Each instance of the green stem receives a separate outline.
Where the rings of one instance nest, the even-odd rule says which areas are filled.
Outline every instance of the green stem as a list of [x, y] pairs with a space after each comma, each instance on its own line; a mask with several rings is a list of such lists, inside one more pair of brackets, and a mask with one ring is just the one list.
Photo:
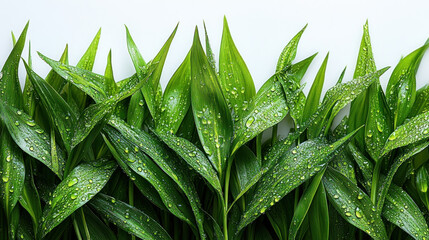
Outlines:
[[78, 240], [82, 240], [82, 239], [77, 223], [75, 217], [73, 217], [73, 226]]
[[223, 220], [223, 226], [224, 236], [225, 240], [228, 240], [228, 225], [227, 221], [228, 213], [228, 199], [230, 175], [233, 161], [233, 155], [228, 159], [228, 163], [226, 171], [225, 180], [224, 193]]
[[377, 199], [377, 192], [378, 184], [380, 173], [382, 160], [380, 158], [376, 163], [375, 167], [374, 168], [372, 180], [371, 187], [371, 200], [373, 204], [375, 204]]
[[91, 238], [88, 227], [87, 226], [87, 225], [84, 213], [82, 208], [79, 209], [81, 210], [82, 222], [83, 224], [86, 237], [87, 240], [90, 240]]

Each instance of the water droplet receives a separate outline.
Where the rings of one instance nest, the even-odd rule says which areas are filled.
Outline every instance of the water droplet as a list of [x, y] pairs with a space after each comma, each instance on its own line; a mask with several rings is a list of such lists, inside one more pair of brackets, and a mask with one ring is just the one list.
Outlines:
[[255, 120], [255, 118], [253, 117], [249, 117], [246, 122], [246, 127], [250, 127], [253, 123]]
[[359, 193], [357, 198], [360, 200], [363, 199], [363, 194], [361, 193]]
[[30, 146], [29, 149], [30, 151], [34, 151], [34, 147], [32, 146]]
[[396, 139], [396, 135], [394, 133], [390, 135], [388, 139], [388, 140], [392, 141], [392, 140]]
[[129, 153], [129, 150], [127, 146], [124, 150], [125, 153]]
[[15, 121], [15, 125], [18, 126], [19, 126], [19, 122], [17, 121]]
[[332, 197], [335, 199], [338, 199], [339, 197], [340, 196], [336, 194]]
[[292, 154], [297, 154], [297, 152], [294, 148], [292, 151]]
[[78, 183], [78, 179], [76, 177], [72, 178], [68, 183], [69, 188], [70, 187], [76, 185], [74, 184]]
[[4, 183], [5, 181], [5, 183], [9, 181], [9, 177], [7, 176], [3, 176], [2, 179]]
[[74, 200], [78, 197], [77, 194], [78, 193], [74, 193], [69, 197], [73, 200]]
[[36, 124], [32, 119], [31, 121], [27, 121], [26, 124], [31, 127], [35, 126]]
[[358, 218], [362, 218], [363, 217], [362, 212], [359, 207], [356, 207], [355, 212], [356, 217]]
[[18, 110], [17, 113], [17, 115], [22, 115], [22, 111]]

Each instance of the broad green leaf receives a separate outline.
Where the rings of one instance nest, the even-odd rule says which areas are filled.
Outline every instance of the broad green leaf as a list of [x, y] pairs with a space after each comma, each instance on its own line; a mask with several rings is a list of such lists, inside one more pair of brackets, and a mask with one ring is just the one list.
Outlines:
[[145, 119], [147, 115], [147, 108], [143, 95], [140, 91], [136, 91], [131, 97], [128, 105], [127, 118], [127, 122], [131, 125], [135, 127], [140, 129], [142, 126]]
[[226, 163], [230, 155], [230, 144], [233, 132], [233, 124], [227, 103], [222, 93], [216, 74], [211, 67], [201, 45], [198, 33], [198, 29], [196, 29], [190, 58], [192, 83], [191, 84], [191, 101], [194, 118], [200, 140], [205, 152], [207, 153], [209, 159], [222, 178]]
[[39, 238], [43, 237], [76, 210], [94, 197], [105, 185], [116, 168], [116, 163], [104, 159], [100, 159], [94, 162], [82, 164], [73, 169], [67, 177], [56, 187], [43, 211], [43, 219], [40, 223], [40, 230], [38, 233]]
[[344, 145], [348, 143], [356, 131], [331, 144], [326, 144], [322, 139], [309, 140], [304, 142], [282, 156], [278, 163], [265, 173], [257, 185], [252, 199], [247, 206], [240, 223], [239, 229], [241, 229], [256, 219], [260, 215], [264, 213], [269, 207], [273, 205], [281, 199], [288, 193], [317, 173], [326, 165], [328, 161], [342, 150]]
[[169, 131], [174, 134], [176, 133], [189, 109], [191, 104], [191, 96], [190, 92], [191, 84], [191, 76], [190, 55], [190, 51], [180, 66], [173, 75], [168, 83], [163, 96], [159, 120], [158, 121], [157, 129], [161, 131]]
[[306, 101], [303, 114], [303, 119], [302, 119], [304, 122], [308, 120], [312, 114], [316, 111], [318, 107], [320, 102], [320, 98], [325, 78], [325, 75], [329, 53], [328, 53], [325, 58], [320, 68], [317, 73], [315, 80], [314, 80], [310, 90], [307, 98]]
[[429, 112], [425, 112], [410, 119], [409, 121], [398, 127], [396, 129], [393, 133], [391, 133], [386, 142], [384, 146], [383, 154], [382, 155], [386, 154], [394, 149], [412, 144], [417, 142], [421, 140], [429, 138]]
[[378, 80], [371, 85], [367, 91], [368, 103], [368, 112], [365, 127], [365, 137], [364, 137], [366, 149], [369, 154], [376, 162], [380, 161], [380, 156], [382, 153], [384, 145], [389, 136], [392, 131], [393, 126], [391, 122], [389, 109], [387, 105], [385, 96], [383, 91]]
[[222, 195], [222, 188], [219, 179], [215, 170], [211, 164], [209, 160], [201, 150], [189, 141], [183, 138], [174, 135], [168, 132], [158, 131], [160, 132], [154, 132], [157, 136], [183, 159], [189, 165], [204, 178], [208, 181], [211, 186], [217, 191], [219, 195]]
[[429, 43], [425, 43], [424, 45], [411, 53], [405, 57], [401, 59], [393, 71], [388, 83], [386, 90], [386, 94], [387, 102], [392, 113], [393, 117], [394, 129], [402, 124], [410, 112], [415, 100], [416, 94], [416, 75], [422, 58], [424, 54], [429, 46]]
[[165, 229], [158, 223], [148, 215], [136, 208], [114, 198], [100, 193], [90, 202], [91, 206], [96, 209], [96, 211], [104, 215], [107, 219], [109, 221], [113, 223], [120, 228], [142, 239], [171, 239]]
[[423, 165], [417, 170], [416, 179], [416, 181], [415, 179], [417, 189], [422, 193], [426, 193], [428, 190], [429, 178], [429, 174], [426, 167]]
[[374, 239], [388, 239], [383, 221], [377, 213], [376, 215], [376, 210], [368, 196], [347, 178], [335, 170], [328, 168], [323, 179], [323, 183], [328, 194], [330, 202], [341, 216], [349, 223], [365, 232]]
[[19, 108], [23, 108], [23, 98], [20, 84], [18, 76], [18, 68], [20, 60], [21, 54], [24, 48], [26, 35], [29, 23], [27, 22], [18, 40], [14, 46], [9, 56], [3, 66], [0, 72], [0, 100], [8, 104], [12, 107]]
[[[368, 23], [367, 21], [363, 27], [363, 33], [359, 53], [353, 78], [363, 77], [368, 74], [376, 72], [376, 67], [373, 56], [371, 42], [369, 32]], [[363, 125], [367, 122], [368, 106], [368, 95], [367, 97], [368, 90], [364, 91], [351, 102], [349, 118], [349, 124], [350, 126], [349, 131], [352, 131], [359, 127]], [[365, 132], [363, 128], [362, 130], [358, 132], [354, 140], [359, 148], [362, 150], [364, 149]]]
[[7, 105], [0, 101], [0, 116], [2, 120], [16, 144], [26, 153], [41, 162], [53, 171], [58, 177], [62, 178], [63, 170], [65, 162], [65, 157], [63, 151], [58, 146], [58, 162], [54, 161], [51, 156], [51, 147], [50, 136], [31, 119], [27, 114], [22, 111]]
[[7, 131], [2, 131], [0, 138], [0, 174], [1, 178], [0, 187], [0, 194], [7, 219], [10, 219], [13, 209], [16, 205], [19, 199], [24, 185], [25, 175], [25, 170], [22, 151], [13, 141], [11, 137]]
[[121, 167], [124, 163], [136, 173], [148, 181], [156, 190], [160, 196], [164, 205], [168, 206], [168, 210], [174, 215], [192, 225], [193, 224], [191, 211], [180, 193], [175, 187], [175, 183], [170, 179], [168, 175], [161, 170], [144, 152], [140, 151], [139, 146], [134, 144], [123, 135], [113, 128], [107, 125], [104, 130], [106, 136], [105, 140], [109, 148]]
[[289, 229], [289, 239], [295, 239], [297, 235], [299, 229], [305, 217], [306, 217], [312, 203], [313, 199], [316, 194], [325, 171], [325, 169], [322, 170], [322, 171], [316, 174], [309, 185], [306, 189], [301, 197], [299, 202], [294, 211], [294, 212]]
[[292, 63], [292, 62], [295, 58], [299, 41], [307, 25], [305, 25], [303, 29], [298, 32], [289, 42], [284, 48], [282, 51], [281, 55], [279, 57], [276, 68], [276, 72], [282, 71], [283, 69]]
[[397, 157], [394, 161], [389, 170], [385, 179], [383, 180], [381, 185], [378, 191], [377, 210], [380, 212], [383, 207], [384, 201], [392, 183], [393, 178], [400, 166], [406, 161], [429, 146], [429, 142], [424, 142], [419, 144], [413, 145], [404, 149], [405, 151]]
[[65, 146], [68, 152], [70, 152], [73, 132], [71, 131], [74, 127], [77, 120], [77, 114], [71, 108], [63, 98], [57, 93], [53, 87], [40, 77], [25, 63], [26, 70], [30, 80], [46, 111], [51, 117], [52, 122], [54, 122], [61, 136]]
[[[84, 54], [81, 58], [76, 66], [77, 68], [89, 71], [92, 71], [96, 55], [100, 37], [101, 32], [101, 28], [100, 28], [89, 46]], [[70, 88], [69, 90], [74, 100], [80, 109], [84, 109], [86, 102], [86, 94], [79, 89], [73, 86], [69, 86]]]
[[334, 118], [338, 112], [364, 91], [385, 72], [389, 68], [384, 68], [374, 73], [372, 73], [345, 83], [338, 84], [328, 90], [325, 95], [324, 99], [321, 105], [318, 110], [318, 118], [313, 122], [309, 128], [309, 132], [308, 137], [311, 138], [317, 137], [321, 132], [323, 128], [330, 127]]
[[256, 93], [254, 83], [249, 71], [243, 59], [237, 49], [233, 41], [226, 18], [224, 17], [222, 38], [221, 42], [219, 58], [219, 82], [224, 96], [229, 108], [233, 114], [233, 118], [236, 122], [242, 117], [248, 102], [253, 98]]
[[410, 112], [408, 118], [414, 117], [429, 110], [429, 84], [427, 84], [416, 91], [416, 99]]
[[155, 137], [145, 132], [135, 128], [133, 128], [121, 120], [113, 116], [108, 123], [122, 134], [125, 138], [138, 147], [138, 150], [143, 152], [146, 154], [177, 184], [184, 193], [188, 199], [194, 213], [197, 225], [200, 232], [200, 237], [204, 239], [205, 235], [203, 231], [203, 215], [199, 199], [194, 185], [191, 179], [191, 175], [186, 165], [170, 152], [166, 146]]
[[403, 190], [399, 187], [395, 185], [390, 185], [389, 193], [386, 197], [386, 201], [383, 207], [382, 215], [390, 222], [394, 224], [399, 227], [410, 235], [415, 239], [425, 240], [429, 238], [429, 229], [425, 219], [420, 209], [409, 195]]
[[268, 128], [280, 122], [287, 114], [289, 110], [281, 84], [276, 75], [274, 75], [261, 87], [257, 94], [248, 104], [248, 105], [243, 112], [242, 118], [234, 125], [235, 134], [233, 144], [233, 153], [244, 144]]
[[[48, 74], [45, 79], [59, 94], [67, 82], [58, 74], [52, 69]], [[60, 63], [68, 65], [69, 64], [68, 59], [68, 46], [67, 44], [59, 60]]]

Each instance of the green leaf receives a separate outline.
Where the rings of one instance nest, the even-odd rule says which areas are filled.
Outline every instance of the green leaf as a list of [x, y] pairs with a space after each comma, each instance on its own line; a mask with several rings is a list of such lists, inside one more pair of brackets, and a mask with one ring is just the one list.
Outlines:
[[0, 101], [0, 117], [7, 128], [12, 138], [21, 149], [29, 155], [41, 162], [53, 171], [58, 177], [62, 178], [63, 170], [65, 162], [64, 152], [57, 146], [58, 154], [58, 161], [54, 161], [51, 156], [51, 147], [50, 136], [41, 128], [25, 113], [21, 110], [11, 107]]
[[136, 146], [138, 146], [138, 150], [143, 152], [146, 154], [177, 184], [184, 193], [188, 199], [194, 213], [201, 238], [205, 238], [205, 235], [203, 231], [203, 215], [199, 199], [194, 185], [191, 179], [191, 175], [186, 165], [185, 165], [174, 155], [156, 138], [143, 131], [135, 128], [132, 128], [127, 124], [113, 115], [108, 123], [117, 130], [127, 139]]
[[329, 53], [328, 53], [325, 58], [320, 68], [312, 85], [305, 104], [303, 115], [303, 119], [302, 119], [304, 122], [308, 120], [312, 114], [316, 111], [318, 107], [320, 102], [320, 98], [323, 87], [328, 58], [329, 58]]
[[383, 154], [381, 155], [385, 155], [394, 149], [412, 144], [425, 139], [429, 138], [429, 111], [416, 116], [410, 119], [409, 121], [398, 127], [396, 129], [393, 133], [391, 133], [386, 142], [384, 146]]
[[240, 223], [239, 229], [243, 229], [247, 225], [253, 221], [287, 194], [321, 170], [327, 163], [330, 159], [341, 151], [344, 145], [348, 143], [356, 131], [331, 144], [326, 144], [322, 139], [309, 140], [304, 142], [282, 156], [278, 163], [265, 173], [256, 186], [255, 192], [252, 199], [247, 206]]
[[380, 212], [383, 207], [384, 202], [385, 198], [388, 193], [390, 187], [394, 176], [401, 165], [406, 161], [429, 146], [429, 142], [424, 142], [422, 143], [413, 145], [405, 149], [405, 151], [397, 157], [394, 161], [389, 170], [385, 179], [383, 180], [381, 185], [378, 191], [377, 208], [378, 211]]
[[324, 168], [321, 172], [317, 173], [311, 181], [310, 185], [308, 186], [301, 197], [299, 202], [294, 211], [294, 212], [289, 229], [289, 239], [295, 239], [297, 235], [299, 229], [305, 218], [306, 217], [312, 203], [313, 199], [316, 194], [317, 190], [319, 189], [319, 185], [324, 174], [325, 170]]
[[158, 113], [160, 104], [161, 90], [159, 82], [161, 74], [168, 52], [173, 39], [177, 30], [177, 25], [172, 33], [163, 46], [159, 52], [152, 61], [152, 62], [156, 64], [152, 64], [147, 67], [149, 72], [154, 73], [147, 78], [145, 71], [141, 70], [145, 68], [144, 62], [136, 47], [127, 29], [127, 38], [130, 38], [127, 42], [130, 54], [136, 70], [138, 78], [142, 81], [144, 80], [145, 84], [143, 85], [141, 90], [147, 104], [149, 111], [154, 118], [158, 116]]
[[223, 94], [230, 109], [233, 115], [233, 120], [238, 121], [243, 116], [247, 103], [253, 98], [256, 93], [254, 83], [249, 71], [243, 59], [237, 49], [233, 41], [226, 18], [224, 17], [222, 38], [221, 42], [219, 58], [219, 81]]
[[383, 221], [377, 213], [376, 215], [376, 210], [368, 196], [347, 178], [335, 170], [328, 168], [323, 179], [323, 183], [328, 194], [330, 203], [334, 206], [338, 213], [349, 223], [365, 232], [374, 239], [388, 239]]
[[208, 35], [206, 27], [204, 20], [203, 22], [205, 34], [206, 50], [206, 54], [209, 62], [211, 66], [215, 73], [216, 72], [217, 72], [215, 57], [210, 44]]
[[227, 160], [230, 155], [230, 142], [233, 130], [231, 115], [225, 99], [223, 95], [215, 73], [211, 67], [203, 50], [198, 35], [198, 28], [195, 31], [193, 44], [190, 57], [192, 82], [191, 85], [191, 101], [194, 118], [200, 140], [203, 147], [213, 165], [220, 175], [222, 180], [223, 170], [225, 169]]
[[[359, 53], [353, 78], [363, 77], [368, 74], [376, 72], [376, 66], [374, 60], [370, 38], [368, 25], [367, 21], [363, 27], [363, 34], [360, 47]], [[364, 91], [352, 101], [350, 108], [349, 121], [350, 126], [349, 131], [352, 131], [361, 126], [365, 124], [367, 120], [368, 108], [368, 101], [367, 92], [369, 91]], [[354, 140], [359, 148], [363, 150], [365, 133], [364, 129], [358, 132]]]
[[103, 83], [106, 87], [106, 94], [109, 96], [111, 96], [117, 93], [117, 86], [114, 80], [112, 64], [111, 55], [111, 49], [108, 54], [106, 67], [104, 77], [105, 82]]
[[308, 218], [310, 223], [309, 225], [309, 229], [311, 233], [312, 238], [317, 239], [322, 239], [329, 240], [329, 220], [328, 201], [326, 196], [326, 192], [323, 184], [319, 185], [319, 186], [313, 201], [309, 210]]
[[[117, 239], [115, 235], [112, 230], [87, 207], [84, 206], [77, 211], [76, 212], [74, 218], [77, 224], [84, 240], [95, 239], [116, 240]], [[87, 236], [85, 232], [86, 228], [89, 235]]]
[[103, 214], [108, 220], [113, 223], [120, 228], [142, 239], [171, 239], [171, 238], [164, 228], [148, 215], [136, 208], [114, 198], [100, 193], [90, 202], [91, 206], [96, 209], [99, 213]]
[[[92, 71], [96, 55], [100, 37], [101, 32], [101, 28], [100, 28], [89, 46], [84, 54], [81, 58], [76, 66], [77, 68], [82, 69], [89, 71]], [[70, 91], [72, 96], [74, 100], [77, 104], [80, 109], [84, 108], [86, 104], [86, 94], [79, 89], [75, 88], [74, 86], [70, 86]]]
[[393, 126], [391, 122], [389, 109], [387, 105], [386, 99], [383, 91], [380, 85], [379, 81], [377, 81], [371, 85], [367, 91], [368, 102], [369, 104], [368, 109], [368, 113], [365, 126], [365, 144], [367, 151], [372, 158], [377, 162], [380, 160], [380, 156], [382, 153], [384, 145], [389, 136], [392, 131]]
[[191, 96], [190, 92], [191, 84], [191, 76], [190, 55], [190, 51], [180, 66], [173, 75], [168, 83], [163, 96], [159, 120], [157, 127], [158, 130], [163, 131], [169, 131], [174, 134], [176, 133], [179, 128], [189, 109], [191, 104]]
[[[61, 92], [61, 91], [67, 82], [58, 74], [52, 69], [48, 74], [45, 79], [57, 92]], [[68, 65], [68, 46], [67, 44], [59, 60], [60, 63]]]
[[394, 224], [399, 227], [410, 235], [415, 239], [421, 239], [421, 240], [429, 238], [429, 229], [425, 219], [420, 209], [409, 195], [403, 190], [399, 187], [395, 185], [391, 185], [386, 200], [382, 213], [385, 218], [390, 222]]
[[361, 93], [365, 91], [368, 87], [382, 75], [388, 68], [384, 68], [374, 73], [372, 73], [345, 83], [340, 83], [329, 89], [326, 93], [322, 103], [317, 112], [318, 116], [317, 120], [313, 121], [313, 122], [309, 128], [309, 132], [308, 137], [311, 138], [317, 137], [319, 135], [323, 128], [328, 128], [332, 123], [333, 119], [342, 108], [343, 108], [354, 99]]
[[222, 195], [222, 190], [221, 186], [220, 181], [215, 170], [211, 164], [209, 160], [201, 150], [189, 141], [183, 138], [174, 135], [168, 132], [165, 133], [160, 131], [158, 132], [154, 132], [157, 136], [183, 159], [190, 166], [204, 178], [208, 181], [211, 186], [217, 191], [219, 195]]
[[65, 146], [68, 152], [72, 151], [71, 150], [72, 137], [73, 133], [72, 130], [74, 127], [77, 120], [77, 114], [67, 103], [55, 90], [55, 89], [44, 80], [35, 73], [26, 63], [25, 65], [26, 69], [30, 80], [46, 111], [50, 115], [52, 123], [54, 122], [61, 136]]
[[105, 136], [105, 140], [109, 148], [119, 164], [120, 165], [126, 164], [130, 168], [137, 174], [147, 180], [156, 190], [160, 196], [164, 205], [168, 207], [168, 211], [191, 225], [193, 224], [191, 211], [188, 206], [185, 199], [184, 200], [179, 191], [175, 188], [175, 184], [169, 176], [160, 169], [144, 152], [140, 151], [140, 148], [112, 127], [108, 126], [104, 127]]
[[55, 189], [43, 211], [43, 219], [40, 224], [40, 230], [38, 233], [39, 238], [43, 237], [76, 210], [82, 206], [91, 199], [103, 188], [116, 168], [116, 163], [104, 159], [100, 159], [94, 162], [82, 164], [73, 169], [70, 173]]
[[0, 138], [0, 173], [1, 179], [0, 186], [0, 190], [3, 207], [6, 212], [7, 219], [10, 219], [13, 209], [16, 205], [19, 199], [24, 185], [25, 175], [25, 169], [24, 165], [23, 156], [21, 149], [15, 144], [7, 131], [2, 131]]
[[423, 56], [429, 46], [429, 43], [425, 43], [424, 45], [411, 53], [405, 57], [401, 59], [393, 71], [388, 83], [386, 90], [386, 94], [387, 102], [393, 115], [394, 129], [402, 124], [410, 112], [415, 100], [416, 94], [416, 74]]
[[142, 126], [144, 121], [147, 116], [147, 108], [143, 95], [140, 91], [136, 91], [131, 97], [128, 105], [127, 118], [127, 122], [131, 125], [135, 127], [140, 129]]
[[25, 39], [29, 23], [28, 21], [14, 47], [3, 66], [2, 70], [0, 72], [0, 100], [8, 104], [13, 107], [18, 108], [23, 108], [23, 98], [20, 84], [18, 76], [18, 68], [20, 60], [21, 55], [25, 44]]
[[292, 62], [295, 58], [299, 41], [303, 33], [307, 26], [306, 24], [303, 29], [298, 32], [289, 42], [284, 48], [278, 60], [277, 66], [276, 68], [276, 72], [282, 71], [283, 69], [292, 63]]
[[[36, 107], [36, 101], [34, 92], [34, 88], [31, 82], [30, 81], [28, 74], [27, 74], [24, 87], [23, 94], [23, 98], [24, 108], [28, 114], [33, 118]], [[32, 65], [31, 48], [31, 43], [29, 42], [28, 64], [31, 69]]]

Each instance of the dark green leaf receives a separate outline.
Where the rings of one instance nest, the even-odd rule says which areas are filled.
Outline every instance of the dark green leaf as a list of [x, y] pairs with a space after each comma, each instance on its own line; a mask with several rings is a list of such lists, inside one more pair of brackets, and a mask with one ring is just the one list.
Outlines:
[[236, 122], [242, 117], [248, 102], [253, 98], [256, 93], [254, 83], [249, 71], [243, 59], [237, 49], [233, 41], [226, 18], [225, 16], [219, 57], [219, 82], [229, 108], [233, 114], [233, 118]]
[[70, 173], [56, 188], [50, 197], [43, 211], [43, 219], [40, 225], [38, 236], [43, 237], [76, 210], [82, 206], [91, 199], [103, 188], [116, 168], [116, 164], [111, 161], [106, 161], [105, 159], [101, 159], [94, 162], [82, 164], [73, 169]]
[[328, 168], [323, 179], [323, 183], [328, 194], [330, 201], [337, 211], [346, 221], [365, 232], [374, 239], [388, 239], [383, 222], [378, 214], [376, 214], [376, 209], [367, 195], [348, 179], [335, 170]]
[[247, 206], [240, 223], [239, 229], [241, 229], [256, 219], [260, 215], [264, 213], [266, 209], [273, 205], [287, 194], [321, 170], [327, 163], [330, 159], [341, 151], [344, 145], [348, 143], [353, 135], [356, 131], [330, 145], [325, 143], [322, 139], [309, 140], [301, 144], [289, 151], [280, 159], [278, 163], [264, 174], [259, 182], [256, 186], [255, 192], [252, 199]]
[[398, 64], [393, 71], [388, 83], [386, 90], [386, 94], [387, 102], [393, 115], [394, 129], [402, 124], [410, 112], [415, 100], [416, 94], [416, 74], [423, 56], [429, 46], [429, 43], [427, 43], [400, 60]]
[[309, 210], [308, 218], [310, 223], [309, 225], [309, 229], [311, 233], [313, 239], [329, 240], [329, 219], [328, 202], [325, 189], [322, 183], [318, 188], [313, 201]]
[[111, 52], [110, 50], [107, 59], [107, 63], [105, 71], [104, 78], [105, 82], [103, 84], [105, 85], [106, 93], [108, 96], [112, 96], [112, 95], [116, 94], [117, 90], [117, 86], [114, 80], [112, 64], [111, 56]]
[[142, 239], [171, 239], [167, 232], [153, 219], [148, 215], [136, 208], [114, 198], [103, 194], [99, 194], [89, 203], [100, 213], [101, 213], [111, 222], [122, 229]]
[[191, 89], [191, 103], [195, 122], [201, 143], [210, 160], [215, 168], [221, 176], [226, 166], [226, 162], [230, 155], [230, 144], [233, 130], [231, 114], [228, 108], [227, 103], [223, 95], [215, 73], [211, 67], [203, 50], [200, 42], [197, 28], [194, 35], [194, 40], [191, 52], [191, 74], [192, 78]]

